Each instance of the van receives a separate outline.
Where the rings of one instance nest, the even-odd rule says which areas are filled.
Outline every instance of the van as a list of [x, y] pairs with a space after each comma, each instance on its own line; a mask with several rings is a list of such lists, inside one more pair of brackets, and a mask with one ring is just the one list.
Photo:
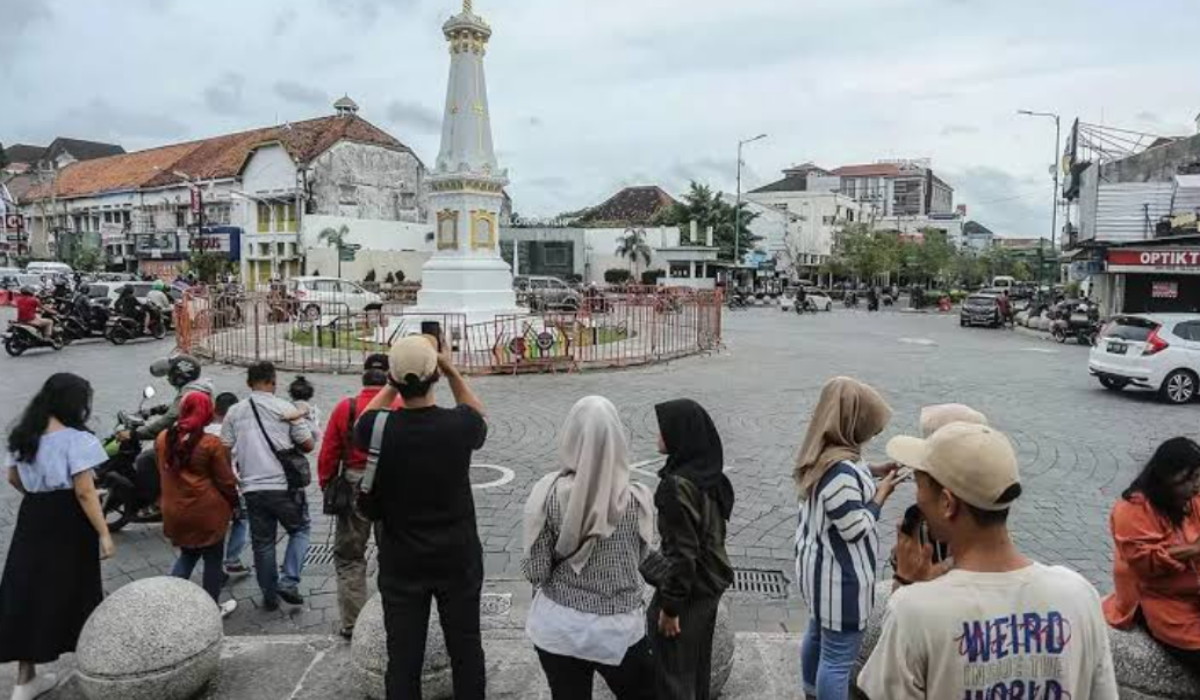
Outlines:
[[1016, 285], [1016, 281], [1014, 277], [1010, 276], [997, 276], [992, 279], [991, 288], [1003, 291], [1008, 291], [1011, 293]]
[[71, 267], [65, 263], [49, 261], [35, 261], [28, 264], [25, 271], [27, 274], [36, 275], [70, 275], [74, 272]]

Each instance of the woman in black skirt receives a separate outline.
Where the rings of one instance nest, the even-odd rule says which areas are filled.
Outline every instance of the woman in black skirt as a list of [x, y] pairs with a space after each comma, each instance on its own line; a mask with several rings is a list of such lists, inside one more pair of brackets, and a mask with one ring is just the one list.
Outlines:
[[55, 686], [54, 674], [36, 675], [36, 664], [52, 662], [62, 654], [74, 651], [82, 626], [103, 597], [99, 559], [111, 557], [114, 551], [93, 480], [93, 469], [108, 460], [102, 445], [85, 427], [91, 411], [92, 389], [86, 380], [70, 373], [53, 374], [27, 407], [8, 439], [9, 459], [8, 482], [24, 494], [0, 584], [0, 662], [18, 661], [19, 668], [12, 700], [32, 700]]

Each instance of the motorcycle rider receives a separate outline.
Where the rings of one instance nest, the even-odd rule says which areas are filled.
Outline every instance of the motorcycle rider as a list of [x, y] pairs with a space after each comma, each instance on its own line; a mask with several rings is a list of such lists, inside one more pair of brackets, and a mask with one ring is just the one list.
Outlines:
[[162, 280], [157, 280], [153, 284], [151, 289], [147, 296], [146, 307], [153, 321], [160, 324], [164, 319], [164, 315], [169, 315], [172, 311], [173, 305], [169, 297], [165, 292], [166, 286]]
[[133, 286], [128, 284], [122, 288], [117, 300], [114, 303], [114, 310], [120, 315], [135, 321], [139, 329], [145, 329], [147, 317], [146, 309], [136, 297]]
[[[210, 379], [201, 380], [201, 363], [190, 355], [181, 354], [171, 358], [154, 361], [149, 368], [151, 375], [160, 378], [165, 376], [169, 382], [177, 391], [174, 401], [166, 411], [131, 432], [123, 431], [117, 434], [117, 439], [123, 442], [135, 437], [140, 441], [153, 443], [158, 434], [174, 425], [178, 418], [180, 405], [185, 395], [193, 391], [205, 391], [211, 398], [216, 394]], [[139, 518], [152, 517], [158, 509], [159, 479], [155, 450], [152, 446], [141, 453], [136, 459], [135, 466], [137, 473], [137, 493], [139, 502], [149, 504], [138, 513]]]
[[795, 301], [798, 311], [805, 311], [807, 303], [807, 291], [803, 285], [797, 287]]
[[35, 293], [34, 289], [28, 286], [20, 288], [20, 293], [14, 303], [17, 309], [17, 323], [33, 327], [40, 331], [44, 339], [51, 339], [53, 335], [53, 321], [42, 314], [42, 303]]

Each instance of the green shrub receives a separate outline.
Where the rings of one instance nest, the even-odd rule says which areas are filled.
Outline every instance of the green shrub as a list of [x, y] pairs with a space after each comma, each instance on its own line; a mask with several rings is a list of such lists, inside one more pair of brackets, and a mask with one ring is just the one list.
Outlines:
[[650, 269], [641, 273], [641, 283], [644, 285], [653, 285], [657, 284], [658, 278], [665, 274], [663, 270], [659, 269]]
[[604, 271], [604, 279], [606, 283], [613, 284], [623, 284], [628, 283], [632, 276], [628, 269], [618, 268], [612, 268]]

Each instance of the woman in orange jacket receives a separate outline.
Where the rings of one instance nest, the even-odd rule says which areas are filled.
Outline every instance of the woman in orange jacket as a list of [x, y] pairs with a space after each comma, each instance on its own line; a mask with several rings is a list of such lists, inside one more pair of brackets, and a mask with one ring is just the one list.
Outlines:
[[1109, 624], [1120, 629], [1129, 629], [1142, 620], [1153, 638], [1192, 669], [1200, 669], [1200, 445], [1188, 438], [1176, 437], [1163, 443], [1114, 507], [1110, 521], [1116, 549], [1114, 567], [1115, 592], [1104, 600], [1104, 611]]

